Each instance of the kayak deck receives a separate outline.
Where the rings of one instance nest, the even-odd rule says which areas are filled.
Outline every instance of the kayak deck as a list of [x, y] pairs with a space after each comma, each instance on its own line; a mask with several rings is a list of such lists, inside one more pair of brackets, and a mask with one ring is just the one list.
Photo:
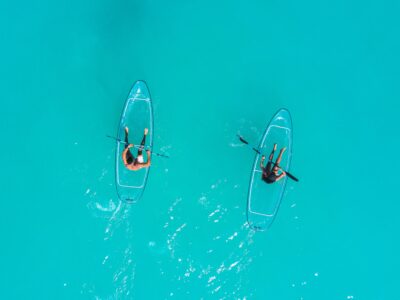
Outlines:
[[262, 171], [260, 165], [262, 155], [265, 155], [264, 168], [268, 162], [268, 158], [272, 150], [275, 142], [278, 146], [274, 156], [274, 163], [277, 158], [281, 148], [286, 147], [286, 150], [283, 155], [280, 165], [284, 170], [289, 170], [292, 150], [292, 124], [290, 114], [287, 110], [281, 109], [276, 113], [267, 127], [259, 143], [258, 149], [262, 154], [256, 154], [251, 172], [247, 204], [247, 220], [250, 227], [257, 230], [266, 230], [272, 223], [276, 215], [283, 197], [287, 180], [287, 176], [272, 184], [268, 184], [261, 179], [262, 175]]
[[[141, 81], [137, 81], [132, 88], [126, 101], [121, 115], [120, 124], [118, 129], [117, 138], [123, 142], [125, 139], [125, 127], [129, 127], [129, 142], [136, 146], [140, 145], [143, 135], [144, 128], [148, 128], [148, 132], [145, 145], [146, 148], [152, 147], [153, 141], [153, 119], [152, 104], [150, 94], [145, 82]], [[125, 166], [122, 159], [122, 153], [125, 148], [125, 143], [117, 141], [116, 154], [116, 182], [117, 192], [120, 199], [130, 203], [134, 203], [140, 199], [145, 188], [150, 167], [141, 169], [137, 171], [128, 170]], [[136, 158], [137, 156], [137, 147], [129, 149]], [[143, 149], [144, 160], [147, 161], [147, 155]]]

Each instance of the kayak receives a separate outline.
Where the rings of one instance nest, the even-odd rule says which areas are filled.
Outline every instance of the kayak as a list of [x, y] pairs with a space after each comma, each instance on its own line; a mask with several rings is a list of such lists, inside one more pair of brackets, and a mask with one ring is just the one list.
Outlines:
[[[117, 134], [116, 157], [116, 185], [118, 197], [123, 201], [130, 203], [135, 203], [140, 199], [144, 191], [149, 173], [150, 168], [143, 168], [137, 171], [128, 170], [125, 166], [122, 159], [122, 153], [125, 147], [124, 138], [125, 140], [125, 127], [129, 127], [129, 142], [136, 146], [140, 144], [143, 137], [143, 130], [148, 127], [148, 135], [147, 133], [145, 148], [152, 148], [153, 144], [153, 114], [152, 103], [148, 87], [144, 81], [137, 81], [132, 88], [125, 103], [121, 116]], [[137, 148], [131, 148], [132, 155], [137, 156]], [[146, 162], [147, 156], [144, 150], [143, 153], [144, 159]]]
[[274, 163], [281, 148], [286, 147], [286, 150], [283, 155], [280, 166], [284, 171], [289, 171], [292, 153], [292, 123], [291, 116], [288, 110], [284, 109], [280, 109], [273, 117], [264, 132], [260, 140], [258, 148], [261, 154], [256, 153], [251, 173], [250, 180], [247, 203], [247, 222], [252, 229], [263, 231], [269, 228], [275, 218], [284, 194], [287, 181], [287, 176], [276, 182], [271, 184], [267, 184], [261, 179], [262, 173], [260, 162], [262, 155], [265, 155], [264, 167], [267, 164], [269, 156], [273, 148], [274, 143], [277, 143], [277, 149], [275, 152]]

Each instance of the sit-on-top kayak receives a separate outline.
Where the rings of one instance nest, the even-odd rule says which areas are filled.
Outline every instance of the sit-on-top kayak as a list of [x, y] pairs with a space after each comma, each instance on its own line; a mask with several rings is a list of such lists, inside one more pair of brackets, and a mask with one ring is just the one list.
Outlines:
[[[120, 199], [129, 203], [134, 203], [140, 199], [145, 188], [150, 168], [143, 168], [137, 171], [128, 170], [125, 166], [122, 159], [122, 153], [125, 147], [124, 138], [125, 140], [125, 127], [129, 127], [129, 143], [139, 146], [143, 136], [144, 129], [148, 127], [148, 134], [146, 138], [146, 142], [145, 149], [153, 147], [153, 114], [151, 98], [147, 85], [144, 81], [137, 81], [134, 85], [129, 94], [122, 112], [117, 135], [116, 160], [116, 186], [118, 195]], [[129, 149], [136, 158], [138, 148], [134, 147]], [[147, 158], [146, 152], [143, 152], [145, 162]]]
[[247, 220], [250, 227], [256, 230], [262, 231], [267, 229], [272, 223], [276, 215], [283, 197], [287, 180], [287, 176], [276, 182], [268, 184], [262, 180], [262, 171], [260, 165], [261, 156], [265, 154], [264, 168], [267, 163], [275, 142], [277, 145], [273, 162], [275, 162], [281, 148], [286, 147], [286, 150], [283, 155], [279, 166], [285, 171], [289, 171], [292, 152], [292, 123], [289, 111], [285, 109], [280, 109], [273, 117], [266, 129], [259, 143], [258, 149], [261, 154], [256, 153], [253, 166], [251, 173], [247, 204]]

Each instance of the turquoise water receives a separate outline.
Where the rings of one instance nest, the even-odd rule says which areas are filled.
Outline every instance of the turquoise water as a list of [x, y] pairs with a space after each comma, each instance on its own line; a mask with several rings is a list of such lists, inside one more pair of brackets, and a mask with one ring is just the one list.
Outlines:
[[[400, 50], [399, 29], [399, 3], [395, 1], [220, 1], [73, 1], [3, 2], [1, 8], [1, 161], [1, 297], [5, 299], [390, 299], [400, 298], [398, 287], [400, 208], [397, 186], [400, 143], [398, 131]], [[267, 232], [254, 234], [245, 227], [245, 208], [249, 176], [254, 153], [239, 144], [235, 136], [238, 131], [256, 144], [271, 116], [281, 107], [287, 107], [292, 114], [294, 130], [292, 172], [301, 179], [298, 184], [288, 181], [287, 191], [275, 222]], [[118, 201], [114, 183], [114, 143], [104, 135], [116, 133], [121, 110], [131, 86], [138, 79], [147, 80], [154, 103], [154, 149], [169, 152], [171, 159], [154, 158], [144, 198], [136, 205], [128, 206]]]

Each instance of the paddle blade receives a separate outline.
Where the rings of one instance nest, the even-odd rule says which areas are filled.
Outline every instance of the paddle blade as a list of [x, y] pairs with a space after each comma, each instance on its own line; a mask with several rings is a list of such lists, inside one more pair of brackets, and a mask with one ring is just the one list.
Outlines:
[[162, 154], [152, 152], [154, 153], [152, 154], [155, 154], [160, 157], [169, 158], [169, 156]]
[[287, 172], [286, 171], [286, 175], [293, 180], [297, 182], [299, 181], [296, 177], [291, 174]]
[[237, 135], [238, 137], [241, 142], [248, 145], [248, 142], [242, 138], [238, 133]]
[[259, 154], [261, 154], [261, 152], [257, 149], [253, 147], [252, 149]]
[[116, 140], [118, 139], [114, 137], [109, 135], [106, 135], [106, 137]]
[[127, 142], [122, 141], [119, 139], [113, 136], [107, 135], [105, 136], [112, 139], [113, 139], [118, 142], [125, 143]]

